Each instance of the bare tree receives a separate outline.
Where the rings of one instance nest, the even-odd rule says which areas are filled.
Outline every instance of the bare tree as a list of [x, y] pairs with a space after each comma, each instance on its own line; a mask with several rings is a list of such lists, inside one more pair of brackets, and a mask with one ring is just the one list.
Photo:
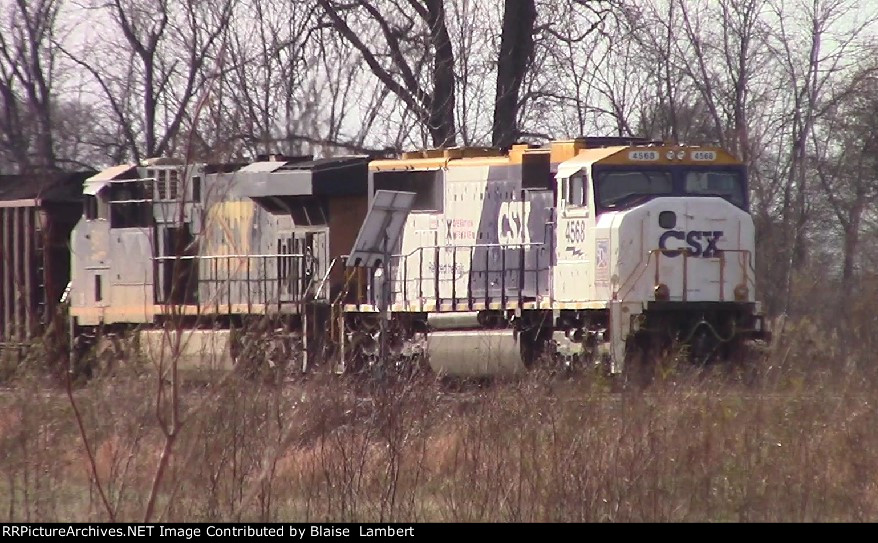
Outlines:
[[452, 145], [456, 138], [454, 115], [455, 93], [454, 54], [445, 19], [445, 0], [418, 0], [378, 2], [363, 0], [347, 3], [330, 0], [318, 0], [329, 24], [339, 32], [343, 38], [356, 48], [371, 71], [391, 93], [397, 96], [425, 127], [434, 146]]
[[534, 0], [523, 0], [514, 2], [506, 2], [502, 26], [502, 32], [497, 64], [497, 79], [492, 140], [493, 146], [508, 147], [517, 139], [518, 133], [517, 120], [520, 88], [533, 56], [534, 50], [534, 30], [537, 14]]
[[862, 70], [853, 76], [852, 86], [842, 101], [830, 109], [820, 126], [812, 127], [811, 139], [814, 151], [814, 166], [820, 186], [840, 227], [842, 240], [842, 268], [841, 273], [842, 303], [850, 302], [855, 287], [855, 267], [859, 251], [864, 215], [878, 200], [878, 90], [878, 68], [873, 66]]
[[[499, 51], [494, 126], [502, 133], [512, 134], [512, 140], [523, 138], [543, 140], [576, 135], [602, 130], [608, 123], [617, 121], [613, 115], [608, 113], [611, 107], [601, 102], [597, 88], [600, 83], [595, 75], [608, 58], [610, 49], [616, 46], [609, 38], [609, 33], [617, 30], [615, 23], [616, 16], [623, 8], [620, 1], [612, 0], [543, 0], [535, 3], [536, 19], [530, 29], [531, 36], [530, 53], [519, 49], [512, 71], [504, 67], [504, 39], [515, 40], [525, 45], [529, 43], [525, 37], [516, 38], [514, 32], [509, 33], [509, 19], [518, 17], [510, 7], [512, 3], [506, 3], [503, 27], [506, 38], [502, 37]], [[509, 108], [513, 108], [515, 113], [510, 126]], [[522, 82], [516, 91], [514, 83], [520, 77]]]
[[292, 151], [279, 148], [280, 136], [284, 126], [290, 127], [304, 113], [301, 109], [303, 82], [315, 72], [305, 55], [313, 28], [313, 15], [317, 5], [313, 2], [288, 2], [277, 0], [242, 0], [237, 15], [223, 31], [223, 40], [225, 44], [225, 68], [221, 85], [216, 91], [216, 96], [207, 107], [209, 111], [207, 122], [200, 124], [199, 136], [206, 150], [219, 148], [231, 153], [254, 155], [260, 153]]
[[34, 1], [17, 0], [4, 9], [0, 26], [0, 96], [2, 100], [2, 112], [0, 116], [0, 132], [2, 136], [2, 145], [21, 171], [36, 169], [55, 169], [56, 163], [53, 117], [53, 80], [57, 51], [53, 44], [59, 7], [55, 0], [40, 0]]
[[[628, 54], [619, 64], [628, 77], [637, 72], [645, 74], [644, 89], [638, 98], [638, 115], [636, 133], [656, 139], [678, 143], [722, 143], [724, 124], [717, 112], [716, 102], [719, 98], [715, 91], [715, 73], [692, 68], [700, 63], [705, 66], [713, 65], [712, 51], [701, 44], [712, 41], [704, 35], [693, 36], [694, 28], [706, 32], [711, 26], [701, 23], [708, 17], [706, 5], [677, 2], [648, 1], [623, 10], [624, 35], [621, 40], [631, 42], [632, 46], [625, 49]], [[607, 91], [611, 97], [614, 91]]]
[[782, 292], [782, 308], [786, 312], [790, 305], [793, 272], [805, 262], [809, 215], [808, 144], [815, 124], [843, 94], [831, 93], [832, 87], [858, 59], [859, 38], [876, 23], [875, 14], [848, 21], [848, 17], [856, 14], [859, 3], [847, 0], [812, 0], [808, 6], [792, 14], [785, 12], [783, 3], [770, 3], [775, 29], [771, 46], [783, 70], [782, 89], [791, 96], [786, 125], [789, 154], [786, 162], [781, 207], [783, 217], [780, 247], [784, 248], [785, 273]]
[[110, 118], [121, 130], [129, 153], [134, 159], [171, 153], [196, 96], [207, 80], [208, 65], [219, 56], [221, 47], [220, 39], [232, 16], [236, 0], [215, 0], [208, 2], [188, 0], [179, 3], [162, 0], [148, 4], [133, 0], [112, 0], [91, 7], [95, 15], [108, 17], [118, 30], [118, 39], [111, 38], [106, 42], [89, 45], [89, 50], [100, 49], [101, 55], [87, 55], [83, 52], [67, 52], [73, 61], [93, 77], [101, 89], [109, 107]]

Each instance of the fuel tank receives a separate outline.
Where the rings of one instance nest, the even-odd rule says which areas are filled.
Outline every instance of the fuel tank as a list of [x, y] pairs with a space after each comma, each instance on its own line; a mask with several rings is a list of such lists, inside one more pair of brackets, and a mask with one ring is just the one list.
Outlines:
[[439, 375], [450, 375], [464, 377], [476, 377], [519, 374], [525, 371], [516, 334], [513, 328], [486, 329], [480, 324], [477, 312], [462, 312], [464, 313], [432, 314], [427, 317], [430, 331], [427, 336], [426, 350], [431, 369]]

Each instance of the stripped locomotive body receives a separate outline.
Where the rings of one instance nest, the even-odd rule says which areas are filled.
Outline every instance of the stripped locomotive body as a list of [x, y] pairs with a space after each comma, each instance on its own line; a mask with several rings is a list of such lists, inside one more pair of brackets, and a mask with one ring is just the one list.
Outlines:
[[407, 360], [425, 353], [434, 371], [470, 375], [516, 372], [547, 359], [570, 364], [597, 365], [618, 374], [628, 365], [647, 364], [658, 354], [681, 344], [698, 361], [734, 356], [747, 341], [768, 337], [755, 292], [754, 229], [748, 210], [746, 168], [723, 149], [629, 142], [604, 138], [582, 138], [538, 147], [515, 145], [506, 153], [485, 149], [451, 149], [405, 154], [401, 159], [372, 161], [369, 166], [369, 211], [347, 262], [352, 285], [344, 309], [342, 351], [359, 364], [385, 359]]
[[137, 328], [142, 348], [155, 357], [168, 349], [170, 331], [184, 334], [177, 356], [189, 366], [227, 368], [235, 361], [237, 342], [232, 333], [259, 319], [272, 325], [263, 331], [286, 345], [283, 355], [307, 364], [308, 338], [321, 338], [314, 328], [322, 326], [328, 309], [327, 301], [343, 279], [342, 270], [331, 270], [333, 259], [349, 250], [366, 207], [366, 157], [314, 160], [309, 157], [268, 157], [250, 164], [186, 164], [169, 159], [151, 159], [140, 164], [114, 166], [84, 181], [85, 211], [71, 234], [72, 275], [68, 302], [75, 349], [83, 352], [95, 344], [96, 338], [122, 334]]

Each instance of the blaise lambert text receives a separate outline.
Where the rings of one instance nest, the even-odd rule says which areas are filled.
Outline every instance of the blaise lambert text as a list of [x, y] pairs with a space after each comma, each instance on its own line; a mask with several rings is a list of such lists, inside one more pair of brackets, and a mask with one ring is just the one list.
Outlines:
[[[311, 537], [350, 537], [352, 535], [352, 528], [348, 527], [322, 526], [299, 527], [295, 526], [289, 526], [288, 531], [288, 535], [303, 540], [306, 536]], [[414, 527], [409, 527], [404, 528], [391, 526], [377, 527], [359, 526], [357, 534], [362, 537], [410, 537], [414, 536]]]

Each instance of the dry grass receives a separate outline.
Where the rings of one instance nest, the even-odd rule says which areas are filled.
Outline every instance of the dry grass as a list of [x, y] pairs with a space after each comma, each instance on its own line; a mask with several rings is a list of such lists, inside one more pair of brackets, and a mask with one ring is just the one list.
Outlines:
[[[155, 521], [860, 521], [878, 517], [878, 385], [870, 343], [854, 350], [804, 321], [789, 326], [762, 364], [761, 380], [747, 386], [725, 372], [673, 374], [644, 392], [611, 393], [585, 376], [563, 379], [534, 374], [523, 379], [453, 392], [435, 382], [357, 382], [326, 376], [281, 386], [236, 377], [183, 389], [181, 410], [183, 423], [158, 494]], [[19, 372], [0, 398], [0, 513], [4, 521], [107, 520], [69, 403], [62, 392]], [[117, 520], [141, 520], [164, 442], [156, 421], [154, 377], [142, 369], [122, 370], [79, 387], [75, 395], [108, 501]]]

